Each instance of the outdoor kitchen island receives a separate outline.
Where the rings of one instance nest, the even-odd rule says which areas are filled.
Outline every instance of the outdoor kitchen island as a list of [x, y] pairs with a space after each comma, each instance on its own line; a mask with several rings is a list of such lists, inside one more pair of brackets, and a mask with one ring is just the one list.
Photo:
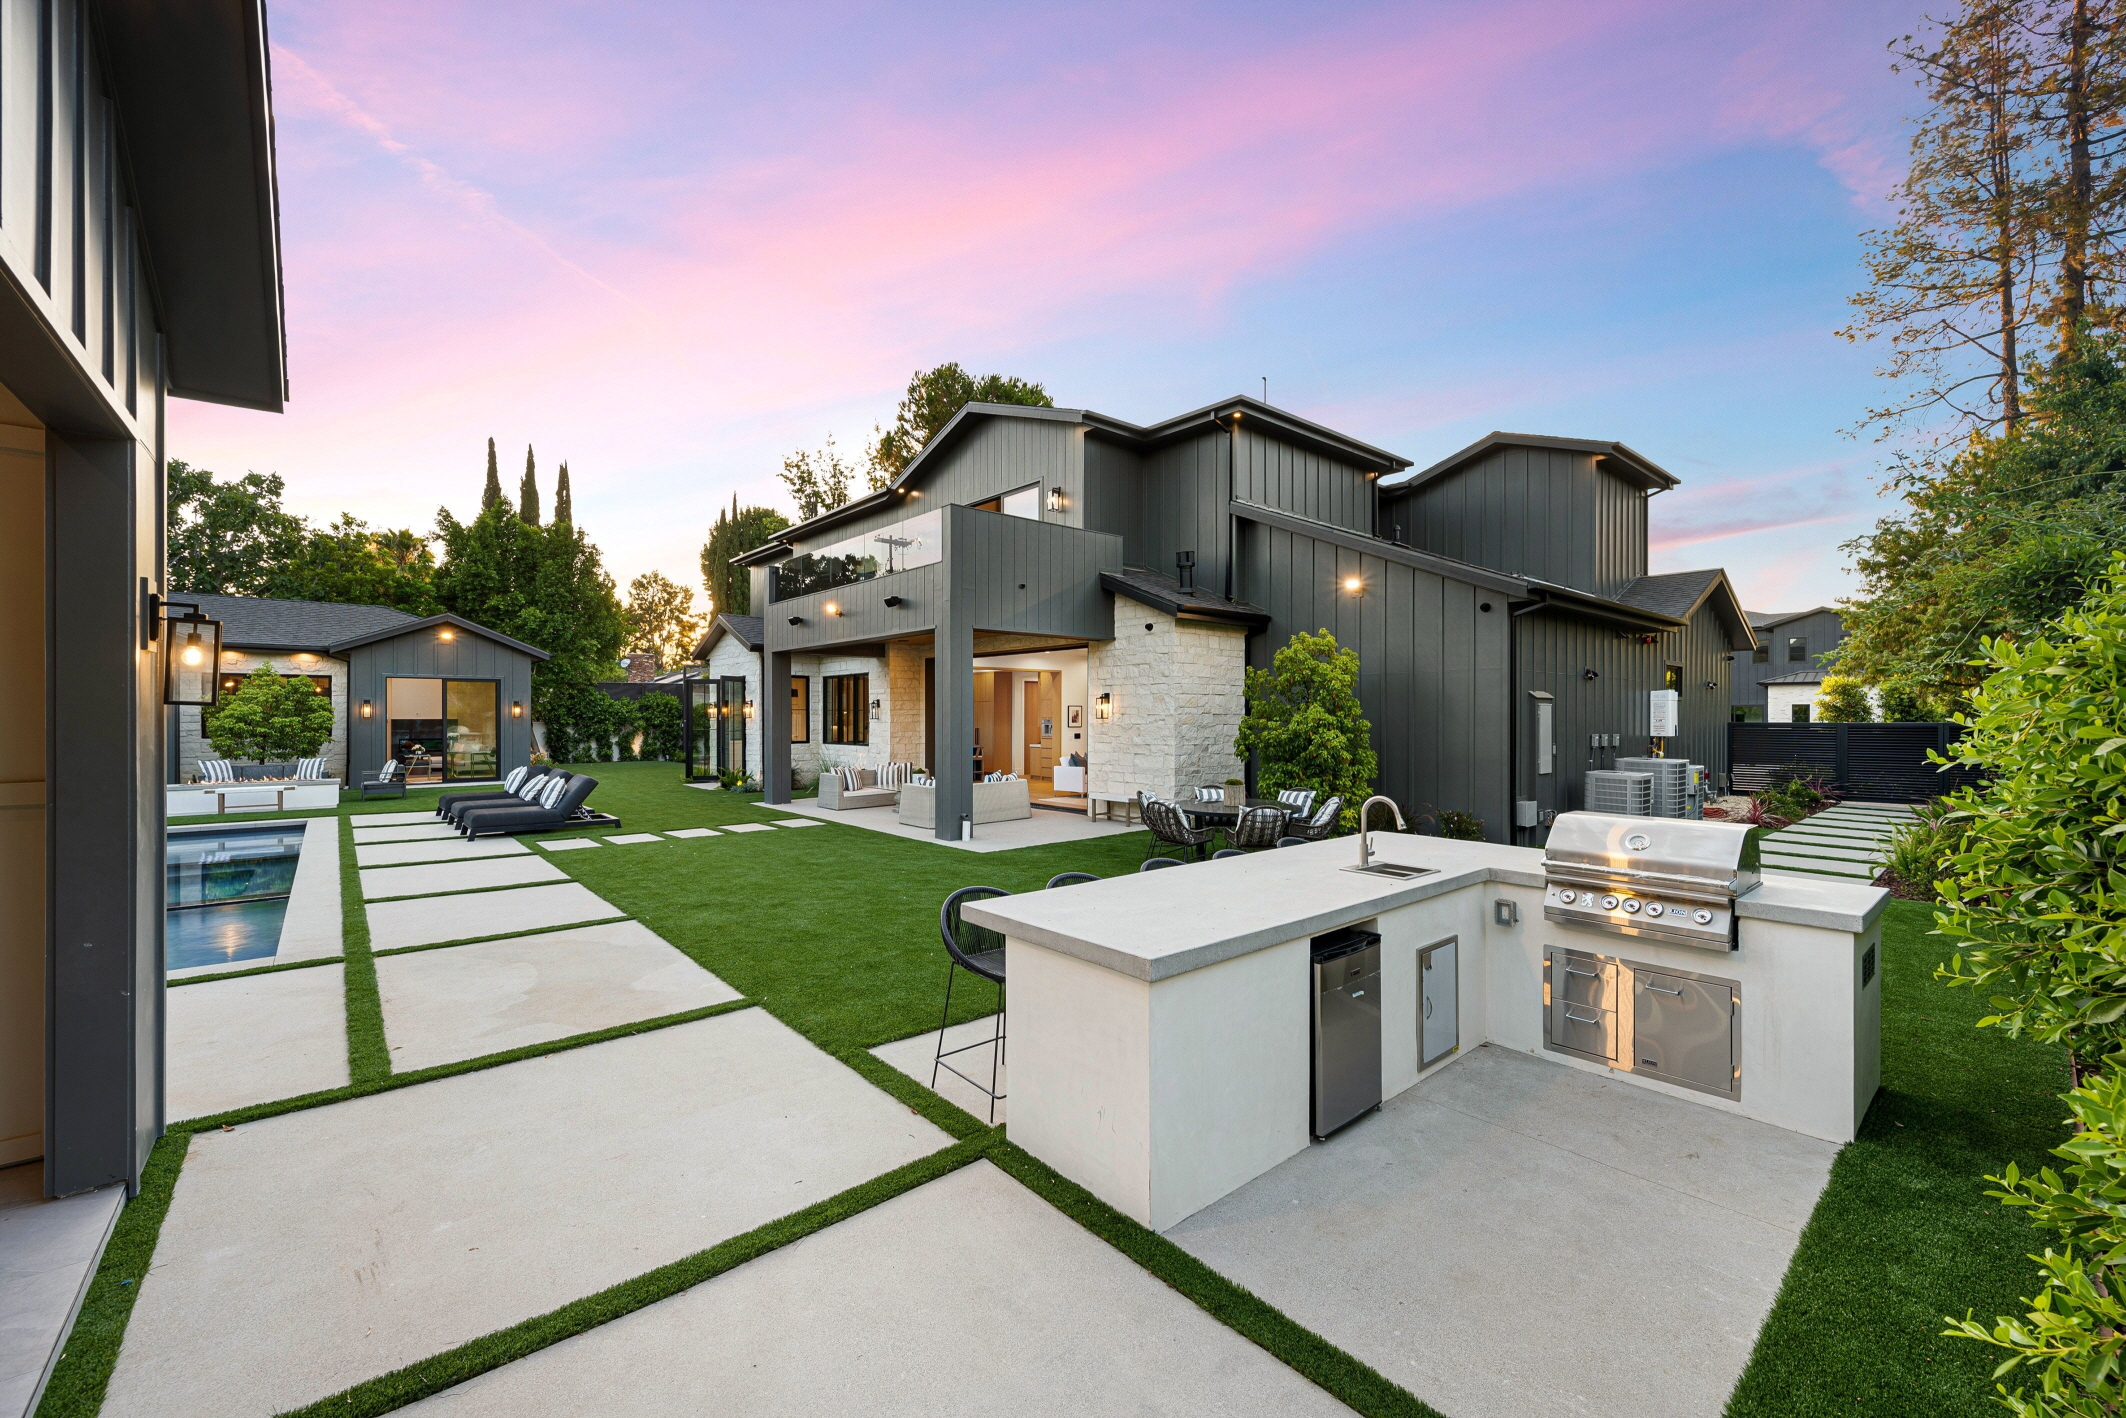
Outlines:
[[[1379, 1015], [1379, 1098], [1389, 1101], [1485, 1043], [1837, 1144], [1853, 1138], [1879, 1077], [1880, 917], [1888, 894], [1872, 887], [1774, 874], [1733, 900], [1736, 949], [1710, 949], [1545, 919], [1560, 889], [1540, 850], [1377, 832], [1374, 860], [1425, 871], [1408, 879], [1355, 873], [1358, 844], [1351, 837], [1047, 891], [968, 902], [964, 917], [1007, 937], [1011, 1140], [1137, 1221], [1162, 1232], [1310, 1147], [1314, 942], [1350, 926], [1378, 933], [1378, 973], [1370, 998]], [[1632, 1045], [1633, 992], [1650, 1041], [1666, 995], [1703, 1010], [1716, 1000], [1732, 1067], [1710, 1082], [1671, 1082]], [[1703, 835], [1740, 829], [1657, 819], [1596, 819]], [[1420, 959], [1452, 941], [1445, 982], [1420, 982]], [[1583, 1034], [1608, 1012], [1609, 1063]]]

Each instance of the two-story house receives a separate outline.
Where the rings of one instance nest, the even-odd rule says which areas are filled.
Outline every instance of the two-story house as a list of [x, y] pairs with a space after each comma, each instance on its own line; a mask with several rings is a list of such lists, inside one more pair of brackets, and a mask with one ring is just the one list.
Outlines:
[[1752, 656], [1738, 661], [1732, 683], [1732, 716], [1735, 722], [1789, 722], [1797, 705], [1812, 709], [1827, 668], [1846, 635], [1841, 612], [1835, 607], [1821, 606], [1805, 611], [1781, 613], [1749, 612], [1749, 617], [1759, 642]]
[[1474, 812], [1493, 840], [1539, 841], [1549, 814], [1578, 805], [1581, 774], [1649, 747], [1649, 690], [1679, 690], [1683, 724], [1667, 748], [1723, 772], [1729, 657], [1756, 642], [1722, 571], [1646, 574], [1646, 501], [1677, 479], [1620, 444], [1497, 433], [1414, 475], [1408, 460], [1253, 399], [1237, 398], [1144, 427], [1085, 410], [968, 404], [888, 487], [787, 531], [748, 556], [756, 617], [720, 617], [704, 643], [718, 763], [758, 771], [770, 801], [787, 801], [794, 778], [851, 764], [964, 765], [939, 777], [937, 835], [956, 837], [977, 775], [1004, 768], [1040, 780], [1077, 755], [1092, 799], [1173, 794], [1247, 772], [1233, 754], [1247, 666], [1265, 667], [1295, 632], [1327, 629], [1361, 657], [1361, 692], [1380, 760], [1378, 788], [1406, 806]]

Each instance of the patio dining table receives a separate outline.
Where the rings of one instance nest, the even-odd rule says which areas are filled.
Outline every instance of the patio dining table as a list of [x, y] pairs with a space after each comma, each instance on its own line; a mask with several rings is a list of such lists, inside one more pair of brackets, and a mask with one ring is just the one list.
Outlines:
[[[1194, 802], [1182, 802], [1177, 804], [1191, 824], [1197, 828], [1208, 827], [1229, 828], [1237, 824], [1242, 807], [1229, 804]], [[1272, 799], [1248, 798], [1244, 806], [1248, 808], [1273, 808], [1284, 814], [1288, 824], [1293, 812], [1291, 805]]]

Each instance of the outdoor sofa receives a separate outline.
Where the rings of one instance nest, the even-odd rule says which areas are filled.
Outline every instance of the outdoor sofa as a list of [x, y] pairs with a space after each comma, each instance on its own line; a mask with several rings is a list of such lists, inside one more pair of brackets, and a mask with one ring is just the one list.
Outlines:
[[[849, 810], [891, 806], [896, 802], [897, 786], [880, 786], [879, 772], [868, 767], [854, 770], [823, 770], [819, 778], [817, 802], [820, 807], [832, 810]], [[848, 775], [856, 778], [853, 787], [847, 780]]]
[[618, 819], [606, 814], [583, 811], [587, 799], [598, 784], [596, 779], [583, 775], [572, 775], [557, 783], [551, 775], [544, 780], [548, 785], [536, 799], [514, 804], [471, 805], [464, 809], [457, 822], [467, 838], [554, 830], [587, 825], [619, 826]]
[[[1032, 816], [1029, 781], [1022, 778], [973, 782], [972, 821], [976, 825], [1012, 820], [1026, 819]], [[898, 820], [900, 824], [917, 827], [935, 827], [935, 786], [929, 783], [911, 784], [900, 789]]]

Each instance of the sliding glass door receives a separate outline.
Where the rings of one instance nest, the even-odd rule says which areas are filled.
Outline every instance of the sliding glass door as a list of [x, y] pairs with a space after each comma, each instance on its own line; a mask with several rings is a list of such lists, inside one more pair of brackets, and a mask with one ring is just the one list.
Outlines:
[[717, 765], [720, 772], [744, 772], [746, 767], [745, 678], [733, 676], [719, 679], [719, 725]]
[[499, 777], [499, 739], [498, 684], [493, 681], [445, 681], [446, 779], [493, 779]]
[[388, 753], [403, 766], [408, 783], [493, 779], [499, 776], [499, 686], [496, 682], [393, 677], [387, 680]]

